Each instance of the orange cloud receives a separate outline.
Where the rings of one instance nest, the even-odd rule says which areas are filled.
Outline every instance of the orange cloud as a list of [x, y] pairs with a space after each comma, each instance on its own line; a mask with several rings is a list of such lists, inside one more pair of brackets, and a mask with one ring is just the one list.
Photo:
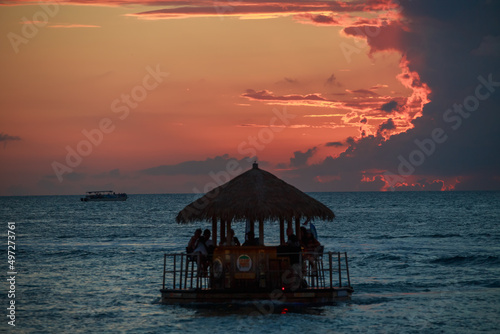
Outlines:
[[[358, 128], [360, 137], [377, 134], [387, 139], [391, 136], [405, 131], [412, 126], [411, 122], [416, 116], [421, 115], [416, 112], [411, 113], [406, 106], [409, 100], [414, 101], [413, 94], [409, 97], [398, 97], [378, 95], [371, 90], [365, 89], [359, 89], [351, 91], [352, 95], [347, 96], [345, 100], [335, 100], [327, 99], [318, 93], [301, 95], [297, 94], [283, 95], [277, 95], [270, 91], [266, 90], [257, 91], [249, 89], [241, 96], [253, 101], [259, 101], [271, 105], [303, 106], [335, 109], [339, 111], [335, 113], [327, 112], [320, 114], [307, 114], [302, 117], [312, 119], [327, 118], [321, 125], [315, 124], [306, 125], [303, 127], [320, 128], [332, 128], [349, 127]], [[396, 103], [399, 107], [393, 111], [384, 110], [384, 106], [392, 103]], [[331, 118], [339, 117], [336, 121], [332, 122]]]
[[250, 89], [244, 94], [241, 95], [252, 100], [272, 100], [295, 101], [306, 101], [310, 100], [315, 101], [324, 101], [326, 100], [319, 95], [321, 94], [309, 94], [304, 96], [300, 95], [295, 95], [275, 96], [272, 92], [265, 90], [257, 91]]
[[47, 27], [52, 28], [101, 28], [101, 26], [95, 25], [76, 24], [57, 24], [53, 25], [50, 25]]
[[129, 15], [145, 19], [165, 19], [195, 17], [220, 16], [228, 16], [262, 18], [296, 15], [307, 15], [311, 13], [316, 13], [323, 16], [327, 21], [327, 15], [332, 12], [343, 12], [362, 11], [366, 6], [357, 2], [347, 3], [340, 1], [333, 1], [329, 2], [321, 1], [288, 1], [284, 2], [266, 1], [198, 1], [194, 2], [188, 1], [164, 1], [161, 5], [172, 5], [168, 8]]

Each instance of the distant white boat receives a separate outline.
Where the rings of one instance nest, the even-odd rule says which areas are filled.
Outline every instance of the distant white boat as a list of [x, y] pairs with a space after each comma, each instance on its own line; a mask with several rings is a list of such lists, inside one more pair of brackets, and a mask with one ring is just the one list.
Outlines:
[[129, 197], [124, 193], [116, 193], [113, 191], [88, 191], [90, 192], [86, 192], [86, 196], [83, 198], [81, 198], [81, 201], [87, 202], [88, 201], [124, 201]]

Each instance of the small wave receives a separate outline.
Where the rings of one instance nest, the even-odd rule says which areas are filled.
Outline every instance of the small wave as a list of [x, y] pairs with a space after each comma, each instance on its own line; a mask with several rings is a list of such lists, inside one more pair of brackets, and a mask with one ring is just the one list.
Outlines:
[[369, 237], [369, 239], [376, 240], [383, 240], [396, 239], [400, 239], [409, 238], [412, 236], [406, 235], [397, 236], [389, 235], [377, 235], [379, 236], [375, 236]]
[[488, 282], [485, 284], [484, 285], [485, 287], [492, 288], [500, 288], [500, 281], [496, 280], [497, 281]]
[[500, 280], [496, 279], [479, 279], [477, 280], [468, 280], [461, 282], [465, 287], [477, 287], [496, 288], [500, 288]]
[[364, 258], [364, 260], [368, 260], [373, 261], [373, 260], [382, 261], [401, 261], [405, 260], [400, 256], [391, 254], [372, 254], [374, 255], [369, 255]]
[[372, 295], [369, 295], [365, 296], [358, 296], [352, 297], [350, 301], [349, 300], [349, 304], [358, 305], [373, 305], [385, 303], [391, 301], [391, 299], [387, 297], [383, 297]]
[[387, 293], [387, 292], [394, 293], [408, 293], [425, 292], [430, 290], [428, 289], [436, 288], [442, 286], [442, 282], [427, 282], [423, 283], [419, 282], [399, 281], [395, 281], [391, 282], [380, 282], [360, 283], [356, 283], [355, 286], [356, 291], [361, 291], [372, 294]]
[[491, 265], [494, 264], [500, 264], [500, 258], [496, 256], [484, 255], [480, 255], [476, 256], [462, 256], [442, 257], [429, 261], [433, 264], [451, 265], [460, 264], [460, 265], [465, 264], [482, 264], [480, 265], [487, 264]]
[[79, 257], [83, 258], [95, 255], [97, 253], [88, 250], [80, 249], [72, 249], [68, 250], [61, 250], [48, 252], [44, 255], [46, 256], [67, 257]]
[[449, 238], [458, 237], [462, 237], [462, 235], [458, 234], [442, 234], [436, 233], [438, 234], [423, 235], [420, 237], [427, 238]]
[[163, 304], [161, 302], [161, 298], [159, 297], [155, 297], [151, 302], [152, 305], [159, 305]]
[[369, 237], [369, 239], [376, 240], [388, 240], [397, 239], [416, 238], [453, 238], [462, 237], [462, 235], [460, 234], [452, 233], [448, 234], [436, 233], [434, 234], [410, 235], [378, 235]]

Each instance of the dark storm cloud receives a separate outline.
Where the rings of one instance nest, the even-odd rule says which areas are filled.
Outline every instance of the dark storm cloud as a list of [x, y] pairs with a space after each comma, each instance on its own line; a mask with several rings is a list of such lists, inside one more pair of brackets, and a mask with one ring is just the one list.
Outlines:
[[329, 142], [324, 146], [331, 147], [342, 147], [344, 144], [341, 142]]
[[[419, 40], [426, 40], [425, 48], [408, 48], [408, 55], [410, 62], [414, 59], [413, 69], [419, 73], [422, 81], [427, 82], [432, 90], [431, 101], [424, 110], [423, 117], [415, 122], [415, 128], [408, 133], [411, 141], [431, 138], [433, 130], [441, 128], [448, 138], [443, 144], [436, 144], [436, 154], [431, 154], [422, 165], [418, 167], [417, 173], [436, 174], [440, 176], [460, 176], [486, 173], [492, 179], [497, 176], [500, 169], [500, 158], [495, 154], [500, 138], [497, 128], [500, 121], [500, 115], [497, 111], [500, 105], [500, 84], [488, 91], [488, 97], [480, 100], [475, 97], [479, 85], [483, 85], [482, 94], [487, 88], [478, 77], [488, 80], [490, 74], [493, 82], [500, 82], [500, 64], [497, 58], [473, 54], [484, 43], [485, 37], [500, 34], [500, 2], [491, 1], [443, 1], [437, 6], [433, 1], [414, 1], [403, 3], [403, 14], [410, 17], [416, 26], [409, 26], [414, 34], [419, 34]], [[475, 99], [479, 102], [475, 111], [455, 112], [447, 111]], [[409, 148], [401, 146], [400, 154], [408, 156], [416, 147]], [[431, 29], [417, 29], [425, 25]]]
[[378, 136], [370, 136], [350, 142], [348, 149], [337, 158], [326, 158], [323, 163], [302, 168], [303, 184], [311, 184], [317, 175], [338, 175], [340, 179], [329, 182], [330, 190], [360, 190], [362, 172], [368, 170], [379, 170], [399, 174], [402, 159], [413, 162], [410, 175], [425, 177], [436, 189], [442, 185], [436, 180], [453, 178], [461, 180], [456, 189], [500, 189], [500, 157], [497, 153], [500, 142], [498, 127], [500, 119], [500, 63], [497, 57], [491, 57], [497, 41], [489, 36], [500, 36], [500, 1], [443, 1], [438, 3], [430, 0], [416, 1], [401, 1], [402, 13], [409, 23], [407, 32], [394, 25], [380, 30], [380, 34], [369, 38], [370, 52], [382, 50], [398, 50], [407, 58], [409, 68], [419, 74], [421, 82], [426, 83], [432, 91], [430, 98], [431, 102], [425, 106], [421, 117], [412, 122], [414, 127], [385, 141]]
[[479, 56], [496, 57], [500, 57], [500, 36], [493, 36], [489, 35], [484, 37], [479, 47], [476, 49], [472, 51], [472, 54]]
[[391, 118], [386, 121], [380, 124], [378, 130], [378, 132], [381, 132], [385, 130], [394, 130], [396, 127], [392, 118]]
[[294, 152], [294, 156], [290, 160], [290, 166], [293, 167], [297, 167], [304, 166], [306, 165], [309, 158], [310, 158], [316, 153], [317, 149], [318, 148], [314, 147], [310, 149], [309, 148], [306, 152], [302, 152], [298, 151]]
[[391, 113], [392, 111], [397, 110], [398, 104], [398, 102], [394, 100], [393, 100], [389, 102], [384, 104], [381, 106], [381, 110], [387, 112], [387, 113]]

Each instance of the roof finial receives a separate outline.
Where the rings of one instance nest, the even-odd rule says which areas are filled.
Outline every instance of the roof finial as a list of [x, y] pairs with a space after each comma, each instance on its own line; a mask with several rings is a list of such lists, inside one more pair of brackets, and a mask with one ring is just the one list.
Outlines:
[[253, 164], [253, 169], [258, 169], [258, 164], [256, 160], [255, 160]]

